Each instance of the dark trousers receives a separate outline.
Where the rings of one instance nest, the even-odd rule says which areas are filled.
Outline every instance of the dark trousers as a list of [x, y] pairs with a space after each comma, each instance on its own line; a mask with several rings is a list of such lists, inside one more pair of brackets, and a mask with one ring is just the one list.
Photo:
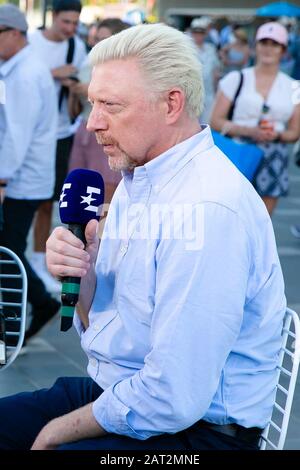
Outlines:
[[[32, 445], [39, 431], [51, 420], [85, 405], [95, 400], [103, 391], [91, 378], [76, 378], [66, 377], [57, 379], [52, 388], [31, 392], [27, 392], [0, 399], [0, 450], [28, 450]], [[193, 450], [255, 450], [256, 448], [221, 433], [195, 425], [174, 435], [165, 434], [142, 441], [115, 434], [108, 434], [99, 438], [83, 440], [68, 444], [60, 445], [56, 450], [176, 450], [180, 451]]]
[[[35, 307], [39, 308], [46, 304], [50, 297], [43, 283], [31, 267], [25, 256], [27, 244], [27, 238], [33, 219], [35, 212], [42, 201], [38, 200], [19, 200], [6, 197], [3, 204], [3, 212], [4, 224], [3, 229], [0, 233], [0, 245], [7, 247], [16, 253], [23, 263], [28, 277], [28, 301]], [[19, 288], [18, 280], [12, 279], [3, 281], [2, 282], [3, 287]], [[14, 302], [21, 300], [16, 298], [16, 294], [9, 293], [5, 295], [5, 301]], [[3, 265], [3, 269], [5, 269], [5, 274], [13, 274], [15, 269], [13, 266]]]

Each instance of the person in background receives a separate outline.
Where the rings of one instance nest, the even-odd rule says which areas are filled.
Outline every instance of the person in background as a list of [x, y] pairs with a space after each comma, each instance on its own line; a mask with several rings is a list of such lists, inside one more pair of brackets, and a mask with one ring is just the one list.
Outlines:
[[79, 20], [76, 30], [76, 36], [77, 36], [84, 42], [86, 49], [87, 52], [91, 51], [87, 43], [88, 39], [88, 35], [89, 27], [84, 23], [80, 21]]
[[[81, 112], [82, 122], [75, 135], [73, 146], [70, 157], [69, 168], [70, 171], [76, 168], [84, 168], [97, 171], [102, 175], [105, 185], [105, 203], [110, 202], [117, 186], [121, 179], [121, 173], [112, 171], [109, 167], [102, 145], [99, 145], [94, 134], [87, 131], [86, 126], [89, 114], [91, 110], [91, 106], [87, 99], [87, 92], [91, 77], [91, 67], [87, 59], [85, 63], [81, 68], [78, 75], [80, 82], [71, 88], [70, 104], [70, 113], [76, 115]], [[109, 18], [99, 23], [97, 30], [97, 43], [129, 27], [129, 25], [118, 18]]]
[[295, 64], [295, 57], [294, 53], [295, 49], [296, 31], [296, 19], [291, 17], [282, 16], [277, 21], [287, 28], [288, 36], [288, 45], [280, 63], [280, 68], [282, 71], [292, 77]]
[[47, 262], [52, 275], [81, 277], [81, 287], [74, 322], [89, 360], [88, 371], [90, 377], [66, 377], [58, 379], [52, 387], [2, 398], [0, 402], [0, 449], [65, 450], [180, 450], [256, 450], [262, 430], [270, 420], [275, 398], [282, 328], [286, 307], [283, 279], [271, 220], [263, 203], [252, 186], [214, 144], [209, 127], [199, 125], [204, 90], [196, 47], [186, 34], [162, 24], [134, 26], [97, 44], [91, 53], [93, 71], [88, 93], [92, 108], [87, 127], [105, 147], [111, 169], [123, 172], [123, 179], [112, 199], [99, 248], [98, 225], [96, 220], [89, 221], [85, 231], [87, 247], [65, 227], [56, 227], [47, 243]]
[[300, 79], [300, 33], [299, 29], [296, 35], [291, 46], [291, 52], [294, 59], [294, 65], [292, 73], [292, 78], [299, 81]]
[[98, 23], [93, 23], [89, 25], [88, 30], [87, 41], [86, 39], [87, 50], [88, 52], [97, 44], [98, 40], [97, 34], [98, 30]]
[[212, 44], [205, 41], [207, 33], [207, 29], [210, 25], [210, 21], [205, 17], [201, 17], [199, 18], [194, 18], [190, 25], [190, 34], [197, 47], [199, 59], [202, 65], [203, 81], [204, 79], [205, 97], [204, 106], [202, 114], [200, 118], [201, 122], [205, 123], [209, 122], [212, 107], [214, 100], [216, 87], [220, 74], [220, 63], [215, 46]]
[[[294, 59], [294, 65], [292, 73], [292, 78], [298, 81], [294, 83], [294, 91], [296, 98], [299, 103], [300, 99], [300, 31], [298, 25], [298, 29], [295, 29], [294, 33], [291, 39], [290, 50], [292, 55]], [[300, 239], [300, 223], [291, 225], [290, 229], [292, 234], [295, 238]], [[297, 162], [300, 162], [300, 135], [299, 139], [295, 146], [294, 151], [295, 158]], [[300, 165], [297, 163], [298, 167]]]
[[228, 73], [233, 70], [239, 70], [243, 68], [248, 64], [250, 56], [250, 48], [248, 44], [248, 39], [247, 34], [245, 30], [241, 28], [238, 28], [233, 31], [235, 41], [223, 47], [220, 51], [220, 56], [224, 67], [223, 70], [223, 74]]
[[238, 25], [229, 23], [222, 28], [220, 32], [220, 47], [222, 48], [228, 44], [230, 44], [234, 42], [234, 29], [239, 26]]
[[[299, 168], [300, 158], [300, 136], [299, 139], [295, 145], [294, 148], [293, 154], [295, 161], [296, 164]], [[290, 230], [292, 234], [295, 238], [300, 239], [300, 224], [298, 223], [299, 224], [295, 223], [297, 224], [293, 224], [290, 226]], [[300, 82], [298, 85], [298, 93], [297, 91], [298, 96], [297, 97], [300, 103]]]
[[[5, 101], [0, 107], [0, 204], [3, 203], [3, 228], [0, 232], [0, 244], [14, 251], [24, 264], [28, 280], [28, 300], [31, 305], [31, 322], [26, 334], [27, 339], [34, 335], [56, 314], [60, 307], [60, 303], [53, 299], [40, 279], [32, 269], [25, 255], [28, 234], [35, 214], [41, 204], [53, 194], [55, 170], [55, 154], [57, 123], [56, 93], [51, 75], [46, 66], [37, 58], [27, 40], [27, 32], [28, 26], [24, 15], [16, 6], [8, 4], [0, 7], [0, 79], [5, 87]], [[2, 292], [1, 300], [12, 303], [19, 302], [18, 294]], [[18, 279], [2, 279], [2, 288], [11, 288], [18, 289]], [[14, 267], [6, 264], [1, 265], [2, 273], [14, 275]], [[6, 317], [14, 317], [15, 307], [5, 306]], [[7, 342], [11, 345], [14, 338], [8, 337]]]
[[[74, 84], [73, 78], [86, 57], [86, 49], [83, 41], [75, 35], [81, 10], [81, 4], [79, 0], [53, 0], [53, 21], [50, 28], [36, 31], [29, 35], [29, 41], [36, 54], [49, 68], [55, 83], [57, 94], [56, 102], [59, 112], [56, 153], [56, 166], [54, 194], [52, 198], [40, 205], [34, 223], [34, 251], [30, 260], [33, 267], [46, 285], [48, 289], [54, 293], [60, 293], [61, 285], [48, 273], [45, 262], [46, 241], [49, 235], [52, 221], [53, 202], [59, 200], [61, 189], [67, 173], [74, 132], [68, 108], [68, 95], [70, 86]], [[73, 56], [71, 62], [67, 64], [67, 57], [68, 53]]]
[[201, 16], [201, 20], [205, 25], [206, 23], [207, 27], [205, 41], [206, 42], [214, 45], [217, 50], [219, 49], [220, 43], [220, 37], [218, 29], [216, 27], [215, 22], [212, 17], [208, 16]]
[[257, 61], [255, 66], [243, 70], [243, 84], [235, 105], [232, 121], [227, 120], [227, 116], [241, 79], [241, 72], [234, 71], [225, 76], [220, 82], [218, 91], [211, 118], [211, 125], [214, 129], [232, 137], [236, 139], [254, 142], [261, 147], [264, 153], [264, 157], [258, 169], [253, 183], [257, 191], [263, 199], [271, 216], [279, 197], [287, 195], [288, 191], [288, 143], [294, 143], [300, 136], [300, 105], [293, 100], [293, 91], [292, 80], [279, 69], [280, 60], [287, 46], [288, 37], [286, 29], [280, 23], [270, 22], [264, 24], [258, 28], [256, 36], [256, 53]]

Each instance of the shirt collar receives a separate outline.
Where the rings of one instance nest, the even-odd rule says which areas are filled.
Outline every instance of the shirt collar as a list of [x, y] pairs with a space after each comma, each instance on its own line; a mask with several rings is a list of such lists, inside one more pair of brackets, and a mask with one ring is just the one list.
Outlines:
[[0, 75], [3, 77], [7, 76], [20, 61], [29, 54], [29, 49], [28, 44], [24, 47], [18, 52], [8, 60], [1, 63], [0, 64]]
[[214, 146], [213, 137], [212, 139], [211, 131], [209, 126], [202, 126], [202, 131], [183, 141], [168, 150], [144, 165], [143, 167], [139, 167], [134, 170], [137, 172], [146, 171], [148, 177], [155, 192], [159, 192], [184, 166], [198, 154], [205, 151]]
[[133, 172], [123, 171], [122, 174], [127, 192], [130, 195], [133, 180], [138, 180], [148, 178], [153, 188], [154, 192], [158, 193], [183, 167], [200, 152], [205, 151], [215, 145], [212, 136], [211, 131], [209, 126], [203, 125], [200, 132], [174, 146], [144, 165], [135, 168]]

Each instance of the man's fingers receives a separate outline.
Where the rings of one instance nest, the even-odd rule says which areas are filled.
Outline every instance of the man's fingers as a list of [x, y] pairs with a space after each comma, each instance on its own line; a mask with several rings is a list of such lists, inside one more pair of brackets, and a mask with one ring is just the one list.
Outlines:
[[87, 243], [88, 244], [94, 243], [98, 243], [99, 240], [98, 239], [97, 233], [98, 229], [98, 224], [97, 220], [93, 219], [94, 220], [90, 220], [87, 225], [85, 231], [85, 235]]
[[65, 242], [70, 245], [77, 248], [81, 249], [85, 248], [83, 242], [79, 239], [71, 232], [67, 229], [63, 227], [58, 227], [56, 228], [55, 228], [47, 241], [47, 248], [52, 248], [54, 249], [57, 245], [58, 242]]
[[[54, 277], [66, 277], [68, 276], [81, 277], [85, 276], [91, 265], [90, 255], [84, 248], [84, 243], [67, 229], [63, 227], [57, 227], [52, 233], [47, 242], [46, 260], [49, 271]], [[97, 235], [97, 228], [98, 224], [96, 220], [92, 220], [88, 224], [86, 231], [87, 242], [87, 246], [92, 244], [98, 242]]]
[[77, 268], [72, 267], [63, 265], [53, 265], [51, 268], [51, 273], [54, 277], [58, 278], [67, 277], [78, 277], [80, 278], [85, 276], [87, 272], [87, 269]]
[[82, 249], [81, 249], [68, 245], [64, 242], [57, 242], [55, 249], [54, 251], [48, 248], [46, 258], [47, 264], [49, 271], [52, 275], [56, 277], [60, 277], [71, 276], [80, 277], [84, 276], [90, 267], [89, 258], [89, 254]]
[[57, 254], [61, 256], [62, 257], [69, 258], [73, 258], [82, 260], [87, 261], [90, 259], [90, 255], [85, 251], [83, 247], [83, 243], [81, 248], [76, 247], [67, 243], [63, 241], [57, 241], [55, 245], [55, 247], [51, 248], [53, 247], [48, 246], [49, 250], [49, 254], [51, 251], [53, 254]]
[[48, 259], [48, 264], [53, 265], [60, 265], [77, 268], [88, 269], [90, 266], [89, 260], [89, 256], [88, 254], [84, 252], [85, 257], [81, 257], [69, 256], [66, 254], [62, 254], [55, 252], [51, 252], [51, 250], [48, 254], [47, 261]]
[[58, 277], [72, 276], [77, 277], [82, 277], [86, 274], [90, 267], [90, 263], [88, 261], [88, 254], [80, 250], [72, 248], [73, 250], [77, 250], [81, 252], [84, 256], [69, 256], [66, 254], [62, 254], [56, 251], [55, 252], [50, 250], [47, 251], [47, 256], [46, 258], [49, 271], [53, 276]]

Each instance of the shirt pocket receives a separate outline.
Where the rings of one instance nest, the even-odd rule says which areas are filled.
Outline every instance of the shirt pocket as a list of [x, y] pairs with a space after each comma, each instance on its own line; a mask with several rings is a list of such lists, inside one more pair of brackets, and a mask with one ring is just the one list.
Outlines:
[[90, 349], [91, 346], [96, 337], [114, 320], [117, 315], [117, 310], [111, 310], [113, 309], [102, 312], [92, 312], [89, 319], [90, 325], [86, 331], [82, 334], [81, 338], [81, 342], [84, 349]]
[[136, 322], [150, 326], [154, 305], [155, 281], [155, 272], [147, 262], [146, 251], [142, 252], [138, 251], [130, 256], [130, 263], [124, 263], [118, 277], [117, 298], [116, 296], [117, 307], [122, 317], [131, 323], [134, 317]]
[[130, 253], [128, 253], [119, 272], [117, 290], [117, 294], [122, 297], [125, 296], [129, 301], [137, 299], [144, 302], [145, 300], [153, 288], [151, 279], [153, 275], [151, 268], [147, 260], [147, 254], [146, 250], [138, 251], [133, 248]]

